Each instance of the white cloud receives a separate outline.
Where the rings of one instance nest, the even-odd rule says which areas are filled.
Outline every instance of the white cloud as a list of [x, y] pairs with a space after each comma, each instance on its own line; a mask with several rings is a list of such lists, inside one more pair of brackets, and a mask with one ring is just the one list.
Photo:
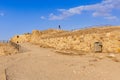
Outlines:
[[2, 12], [1, 11], [0, 16], [3, 16], [6, 15]]
[[97, 16], [104, 17], [106, 19], [116, 19], [118, 18], [110, 13], [114, 10], [112, 9], [120, 9], [120, 5], [118, 4], [120, 4], [120, 0], [104, 0], [100, 3], [99, 3], [91, 5], [80, 6], [68, 9], [59, 9], [57, 10], [61, 13], [57, 15], [58, 14], [53, 14], [52, 12], [49, 16], [49, 20], [61, 20], [71, 16], [73, 16], [77, 14], [79, 15], [83, 13], [83, 11], [92, 11], [92, 16], [95, 17], [99, 17]]
[[119, 19], [115, 16], [108, 16], [106, 17], [104, 18], [106, 19], [113, 20], [117, 20]]
[[39, 17], [42, 19], [46, 19], [47, 18], [43, 16]]

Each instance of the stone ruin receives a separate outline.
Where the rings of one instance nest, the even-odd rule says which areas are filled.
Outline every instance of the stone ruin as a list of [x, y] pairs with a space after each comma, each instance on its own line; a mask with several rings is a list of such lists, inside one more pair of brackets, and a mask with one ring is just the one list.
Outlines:
[[40, 45], [40, 47], [50, 48], [54, 48], [60, 50], [75, 50], [85, 52], [87, 53], [92, 52], [105, 52], [110, 53], [108, 52], [120, 53], [120, 28], [119, 26], [116, 26], [112, 27], [102, 27], [90, 28], [79, 30], [71, 31], [57, 30], [51, 29], [43, 31], [34, 30], [31, 34], [27, 34], [19, 35], [19, 37], [15, 36], [11, 39], [11, 41], [16, 42], [22, 43], [25, 42], [29, 42], [35, 44]]

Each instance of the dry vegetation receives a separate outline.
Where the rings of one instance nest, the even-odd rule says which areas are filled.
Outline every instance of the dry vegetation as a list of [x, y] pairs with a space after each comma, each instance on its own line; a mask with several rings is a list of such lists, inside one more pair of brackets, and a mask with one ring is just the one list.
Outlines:
[[18, 53], [18, 50], [16, 49], [8, 43], [0, 43], [0, 56], [5, 55], [12, 55]]

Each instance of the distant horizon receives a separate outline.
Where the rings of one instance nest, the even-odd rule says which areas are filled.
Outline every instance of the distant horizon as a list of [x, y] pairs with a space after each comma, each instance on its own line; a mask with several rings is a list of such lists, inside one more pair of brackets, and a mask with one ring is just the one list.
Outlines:
[[15, 0], [9, 1], [11, 0], [1, 0], [0, 5], [0, 40], [7, 40], [14, 36], [14, 35], [21, 34], [25, 33], [30, 32], [35, 29], [40, 30], [45, 30], [50, 28], [57, 29], [59, 24], [60, 26], [61, 24], [62, 29], [67, 30], [78, 29], [92, 26], [99, 25], [112, 25], [119, 26], [120, 24], [120, 5], [120, 0], [91, 0], [93, 1], [87, 0], [65, 0], [67, 1], [61, 0], [29, 0], [31, 1], [25, 0], [21, 0], [19, 1]]
[[[69, 30], [67, 31], [77, 30], [90, 28], [95, 28], [99, 27], [97, 28], [102, 27], [114, 27], [118, 26], [119, 28], [120, 25], [112, 25], [108, 24], [110, 25], [107, 24], [105, 25], [96, 25], [86, 26], [78, 28], [70, 29], [63, 29], [61, 26], [61, 30]], [[11, 39], [13, 37], [17, 35], [21, 35], [25, 33], [32, 33], [33, 30], [37, 30], [42, 31], [52, 29], [60, 29], [57, 27], [53, 27], [55, 28], [42, 29], [34, 29], [28, 32], [24, 32], [17, 34], [12, 35], [9, 39], [0, 39], [0, 41], [7, 41]]]
[[[87, 26], [79, 28], [69, 30], [67, 31], [78, 30], [90, 28], [94, 28], [105, 27], [119, 27], [120, 25], [96, 25], [92, 26]], [[47, 28], [49, 29], [44, 29], [42, 30], [38, 29], [34, 29], [29, 32], [24, 32], [19, 34], [15, 34], [8, 39], [1, 39], [0, 41], [7, 41], [13, 37], [17, 35], [21, 35], [27, 33], [32, 33], [33, 30], [37, 30], [42, 31], [52, 29], [58, 30], [57, 29], [59, 30], [59, 28]], [[60, 29], [63, 30], [68, 30], [66, 29]]]

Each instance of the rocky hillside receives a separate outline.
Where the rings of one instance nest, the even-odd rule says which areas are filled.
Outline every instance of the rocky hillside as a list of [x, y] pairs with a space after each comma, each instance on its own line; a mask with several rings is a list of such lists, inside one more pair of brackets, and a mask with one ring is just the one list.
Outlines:
[[100, 42], [101, 44], [101, 51], [104, 52], [110, 52], [119, 53], [120, 51], [120, 27], [118, 26], [111, 26], [113, 27], [109, 26], [111, 27], [100, 27], [90, 28], [78, 30], [71, 31], [57, 30], [51, 29], [43, 31], [35, 30], [33, 30], [31, 34], [26, 34], [14, 36], [11, 40], [12, 41], [18, 43], [16, 42], [20, 43], [25, 42], [29, 42], [31, 43], [40, 45], [42, 47], [46, 47], [44, 48], [48, 47], [57, 49], [62, 50], [74, 50], [84, 52], [95, 52], [95, 44], [96, 42]]

